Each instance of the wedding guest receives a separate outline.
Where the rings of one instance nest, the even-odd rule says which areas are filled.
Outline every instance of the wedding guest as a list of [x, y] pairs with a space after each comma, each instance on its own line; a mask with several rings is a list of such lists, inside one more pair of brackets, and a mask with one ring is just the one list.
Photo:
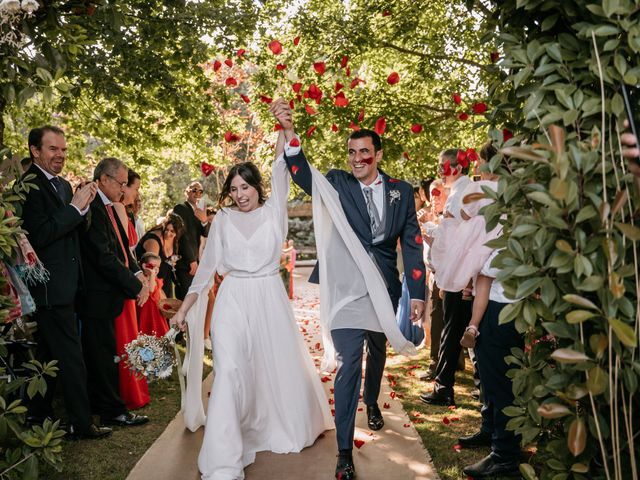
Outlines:
[[[429, 242], [431, 247], [431, 258], [435, 271], [436, 284], [443, 292], [443, 326], [441, 338], [433, 392], [420, 394], [420, 400], [427, 404], [444, 405], [455, 405], [454, 394], [455, 373], [459, 362], [461, 347], [459, 341], [470, 320], [471, 312], [470, 289], [465, 288], [452, 290], [438, 281], [439, 269], [436, 260], [440, 259], [444, 261], [455, 262], [454, 258], [447, 257], [445, 244], [441, 255], [434, 256], [434, 243]], [[442, 152], [440, 156], [439, 168], [445, 187], [450, 187], [450, 192], [445, 205], [443, 219], [441, 223], [437, 228], [441, 230], [446, 222], [455, 222], [461, 220], [461, 210], [463, 203], [463, 192], [472, 180], [468, 177], [469, 165], [458, 165], [458, 154], [463, 152], [458, 149], [450, 149]], [[438, 238], [437, 229], [433, 237]]]
[[463, 469], [464, 474], [474, 478], [490, 478], [517, 475], [519, 471], [520, 455], [520, 437], [507, 427], [509, 418], [503, 410], [514, 402], [511, 378], [506, 373], [512, 367], [505, 362], [505, 357], [511, 354], [511, 348], [524, 348], [524, 337], [517, 332], [514, 321], [500, 325], [499, 318], [500, 312], [505, 306], [514, 301], [506, 296], [502, 284], [495, 279], [500, 270], [491, 266], [498, 251], [493, 251], [482, 267], [480, 274], [492, 280], [487, 308], [479, 325], [479, 334], [476, 340], [475, 352], [477, 356], [479, 372], [483, 387], [482, 425], [480, 431], [472, 435], [459, 438], [458, 443], [465, 448], [491, 446], [491, 453], [480, 461]]
[[180, 257], [176, 265], [176, 298], [183, 300], [189, 288], [197, 268], [199, 258], [200, 236], [207, 237], [209, 224], [203, 202], [202, 197], [204, 191], [201, 182], [193, 181], [189, 185], [185, 190], [186, 201], [173, 207], [173, 213], [180, 216], [184, 224], [184, 232], [182, 241], [180, 242], [179, 253]]
[[[378, 168], [383, 156], [382, 141], [376, 132], [363, 129], [351, 134], [347, 141], [348, 161], [351, 171], [332, 169], [326, 174], [326, 179], [338, 194], [340, 204], [350, 228], [363, 248], [373, 260], [387, 288], [385, 305], [395, 311], [401, 294], [401, 285], [396, 263], [397, 257], [396, 248], [399, 238], [405, 270], [412, 273], [407, 278], [410, 295], [411, 320], [416, 321], [423, 316], [425, 290], [424, 267], [422, 260], [422, 240], [416, 217], [411, 184], [390, 177]], [[332, 341], [337, 357], [337, 371], [335, 381], [335, 419], [337, 432], [338, 454], [335, 476], [343, 480], [350, 480], [356, 476], [352, 454], [355, 420], [362, 376], [362, 358], [365, 341], [367, 346], [364, 397], [367, 413], [367, 424], [371, 430], [380, 430], [384, 425], [384, 419], [377, 404], [386, 357], [387, 339], [399, 348], [415, 351], [415, 347], [403, 337], [393, 317], [388, 323], [386, 316], [378, 317], [372, 295], [368, 295], [349, 301], [332, 319], [326, 342]], [[307, 194], [312, 195], [313, 173], [294, 130], [291, 109], [286, 101], [280, 99], [272, 103], [270, 110], [282, 127], [286, 138], [285, 157], [293, 179]], [[320, 274], [316, 267], [309, 281], [319, 283]], [[345, 265], [335, 265], [336, 272]]]
[[256, 452], [265, 450], [286, 453], [298, 452], [315, 442], [320, 434], [331, 427], [331, 416], [322, 385], [295, 321], [293, 312], [278, 274], [281, 246], [286, 234], [287, 224], [288, 175], [282, 156], [284, 137], [281, 132], [272, 171], [270, 198], [266, 197], [258, 168], [250, 162], [234, 164], [225, 180], [220, 195], [221, 208], [207, 242], [204, 254], [189, 292], [172, 321], [184, 328], [185, 316], [190, 332], [202, 332], [208, 294], [216, 272], [226, 274], [214, 307], [212, 326], [213, 353], [216, 372], [205, 418], [202, 400], [202, 369], [203, 341], [201, 335], [189, 335], [187, 393], [183, 414], [186, 427], [194, 431], [206, 422], [202, 447], [198, 459], [198, 465], [203, 479], [244, 479], [244, 468], [255, 460]]
[[127, 210], [128, 215], [131, 217], [134, 223], [136, 235], [137, 235], [138, 239], [142, 238], [146, 230], [145, 229], [144, 222], [140, 215], [140, 213], [142, 206], [142, 202], [140, 192], [135, 197], [133, 204], [130, 205]]
[[428, 268], [428, 293], [429, 291], [428, 313], [430, 321], [429, 329], [430, 345], [430, 362], [428, 370], [421, 380], [432, 380], [435, 376], [440, 346], [441, 336], [444, 320], [443, 304], [441, 293], [435, 282], [435, 278], [432, 265], [429, 258], [430, 248], [428, 241], [433, 235], [433, 231], [441, 221], [444, 210], [445, 203], [448, 196], [448, 190], [441, 179], [437, 179], [430, 183], [430, 203], [429, 216], [422, 217], [428, 220], [420, 224], [424, 232], [424, 261]]
[[114, 211], [113, 204], [121, 199], [128, 182], [128, 168], [117, 158], [105, 158], [99, 162], [94, 171], [94, 179], [98, 187], [97, 195], [90, 205], [91, 223], [88, 229], [82, 233], [80, 243], [84, 260], [83, 269], [85, 285], [78, 302], [82, 328], [83, 349], [88, 371], [89, 395], [93, 412], [101, 416], [103, 423], [124, 426], [138, 425], [148, 422], [148, 417], [134, 414], [128, 411], [120, 394], [118, 366], [113, 360], [117, 354], [115, 328], [116, 320], [123, 312], [126, 299], [137, 298], [139, 305], [144, 304], [149, 294], [143, 272], [138, 267], [128, 247], [126, 231]]
[[75, 313], [74, 303], [80, 279], [81, 261], [78, 239], [79, 232], [86, 226], [86, 214], [96, 194], [96, 183], [91, 183], [72, 194], [71, 186], [61, 175], [67, 158], [67, 146], [64, 132], [60, 128], [48, 125], [29, 131], [28, 143], [32, 162], [25, 174], [34, 176], [29, 182], [38, 187], [29, 189], [22, 206], [22, 226], [26, 231], [35, 252], [49, 273], [47, 281], [30, 285], [29, 290], [38, 308], [32, 316], [38, 327], [36, 335], [37, 345], [36, 358], [42, 362], [56, 360], [59, 371], [57, 377], [46, 376], [47, 388], [45, 396], [37, 394], [29, 404], [28, 423], [41, 424], [46, 417], [53, 418], [52, 400], [55, 392], [56, 381], [60, 380], [69, 424], [69, 432], [80, 438], [100, 438], [111, 433], [110, 428], [98, 427], [93, 424], [87, 388], [87, 375]]
[[[121, 225], [125, 227], [126, 238], [123, 237], [123, 241], [127, 246], [134, 259], [136, 259], [135, 249], [138, 239], [133, 219], [125, 210], [132, 205], [139, 192], [141, 180], [139, 175], [131, 169], [128, 169], [128, 179], [120, 202], [113, 202], [113, 206]], [[129, 411], [141, 408], [150, 401], [148, 386], [145, 378], [138, 378], [130, 371], [124, 362], [118, 362], [120, 395]], [[116, 317], [115, 324], [116, 352], [120, 356], [125, 355], [125, 346], [137, 338], [139, 328], [138, 315], [135, 299], [124, 299], [124, 304], [121, 314]]]
[[146, 334], [161, 337], [165, 335], [169, 329], [167, 322], [161, 313], [158, 304], [162, 297], [162, 288], [163, 280], [157, 277], [162, 261], [160, 256], [151, 252], [147, 252], [142, 255], [140, 259], [140, 265], [148, 281], [150, 294], [144, 305], [138, 307], [139, 331]]
[[152, 253], [158, 255], [161, 259], [161, 263], [157, 277], [162, 280], [163, 284], [162, 288], [164, 293], [167, 298], [175, 298], [175, 284], [176, 280], [175, 269], [179, 249], [179, 245], [184, 232], [184, 225], [181, 217], [169, 212], [160, 223], [152, 228], [143, 235], [138, 244], [136, 251], [137, 256], [141, 258], [144, 253]]

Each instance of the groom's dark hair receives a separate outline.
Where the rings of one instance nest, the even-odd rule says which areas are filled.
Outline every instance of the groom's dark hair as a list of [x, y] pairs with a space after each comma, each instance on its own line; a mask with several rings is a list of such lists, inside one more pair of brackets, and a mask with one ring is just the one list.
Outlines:
[[367, 137], [371, 138], [374, 148], [375, 152], [382, 150], [382, 142], [380, 136], [374, 131], [366, 129], [362, 129], [353, 132], [348, 138], [347, 141], [354, 139], [367, 138]]

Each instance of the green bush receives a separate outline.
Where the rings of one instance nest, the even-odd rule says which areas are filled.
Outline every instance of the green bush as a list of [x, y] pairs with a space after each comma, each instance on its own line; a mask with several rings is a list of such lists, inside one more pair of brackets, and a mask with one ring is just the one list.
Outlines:
[[[638, 358], [638, 294], [640, 287], [638, 268], [638, 193], [620, 155], [619, 135], [625, 115], [619, 83], [637, 85], [640, 79], [640, 48], [639, 1], [609, 0], [598, 2], [520, 0], [495, 2], [492, 11], [485, 10], [485, 39], [492, 39], [501, 51], [500, 71], [490, 90], [488, 122], [493, 128], [492, 137], [503, 148], [487, 167], [502, 174], [495, 203], [484, 210], [489, 224], [504, 223], [503, 235], [493, 245], [503, 249], [495, 261], [502, 269], [499, 277], [509, 295], [520, 300], [503, 309], [500, 322], [514, 321], [518, 330], [526, 334], [526, 350], [515, 349], [507, 360], [517, 367], [510, 372], [517, 401], [505, 411], [512, 418], [507, 427], [521, 434], [523, 445], [537, 445], [537, 459], [520, 467], [527, 479], [637, 478], [640, 449], [634, 436], [640, 427], [638, 392], [640, 365]], [[503, 127], [516, 131], [516, 137], [503, 143]]]

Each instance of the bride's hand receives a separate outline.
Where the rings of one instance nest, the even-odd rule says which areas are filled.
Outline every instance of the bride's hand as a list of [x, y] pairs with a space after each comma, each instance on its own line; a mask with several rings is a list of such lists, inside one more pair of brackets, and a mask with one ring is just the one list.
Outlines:
[[175, 315], [171, 318], [170, 323], [172, 325], [176, 325], [181, 331], [185, 331], [187, 326], [186, 321], [185, 314], [180, 310], [177, 311]]

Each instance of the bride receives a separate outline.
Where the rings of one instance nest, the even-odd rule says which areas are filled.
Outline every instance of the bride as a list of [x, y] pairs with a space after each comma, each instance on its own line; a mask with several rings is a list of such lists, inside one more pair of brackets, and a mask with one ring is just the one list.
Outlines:
[[[183, 329], [187, 324], [191, 333], [184, 367], [187, 371], [187, 392], [184, 400], [183, 411], [186, 427], [193, 431], [205, 424], [204, 439], [197, 463], [204, 479], [227, 480], [244, 479], [244, 467], [254, 462], [256, 452], [268, 450], [277, 453], [298, 452], [311, 445], [323, 431], [334, 428], [327, 399], [312, 360], [301, 336], [279, 274], [280, 250], [287, 231], [287, 201], [289, 189], [289, 175], [283, 158], [284, 138], [280, 131], [272, 173], [272, 188], [270, 197], [266, 199], [257, 166], [249, 162], [234, 165], [226, 178], [220, 196], [221, 204], [230, 201], [235, 205], [221, 209], [211, 230], [202, 259], [188, 294], [172, 321]], [[215, 377], [210, 395], [206, 420], [202, 402], [202, 358], [204, 350], [202, 334], [208, 295], [216, 272], [225, 275], [214, 306], [211, 332]]]

